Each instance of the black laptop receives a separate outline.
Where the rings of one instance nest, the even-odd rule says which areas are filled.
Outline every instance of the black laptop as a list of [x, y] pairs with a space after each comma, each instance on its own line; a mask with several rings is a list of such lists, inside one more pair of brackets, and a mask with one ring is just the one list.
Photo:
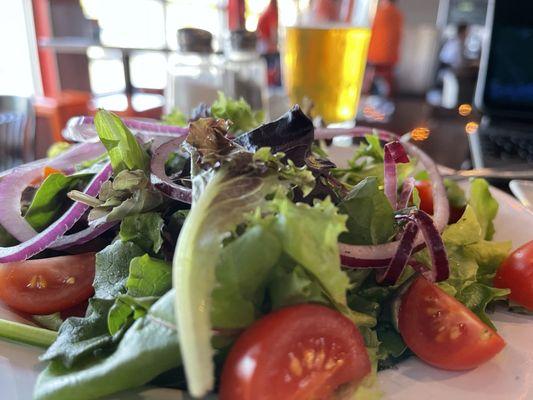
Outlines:
[[484, 46], [476, 94], [476, 105], [484, 114], [477, 134], [469, 136], [474, 167], [502, 167], [521, 164], [523, 168], [533, 168], [533, 0], [490, 0], [488, 8], [486, 25], [488, 33]]

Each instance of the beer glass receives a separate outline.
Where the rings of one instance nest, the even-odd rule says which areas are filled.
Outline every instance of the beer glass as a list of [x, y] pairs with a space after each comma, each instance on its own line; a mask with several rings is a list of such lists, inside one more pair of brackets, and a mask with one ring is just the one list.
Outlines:
[[320, 116], [327, 124], [339, 123], [353, 123], [357, 112], [358, 102], [363, 81], [373, 17], [378, 0], [278, 0], [280, 31], [280, 46], [282, 61], [283, 83], [292, 103], [302, 104], [307, 99], [313, 102], [312, 117]]

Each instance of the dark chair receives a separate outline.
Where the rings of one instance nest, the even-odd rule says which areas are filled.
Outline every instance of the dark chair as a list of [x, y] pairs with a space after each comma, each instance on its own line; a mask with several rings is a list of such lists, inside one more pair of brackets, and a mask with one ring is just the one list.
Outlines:
[[35, 119], [32, 104], [29, 98], [13, 96], [0, 96], [0, 170], [4, 170], [34, 159], [35, 123]]

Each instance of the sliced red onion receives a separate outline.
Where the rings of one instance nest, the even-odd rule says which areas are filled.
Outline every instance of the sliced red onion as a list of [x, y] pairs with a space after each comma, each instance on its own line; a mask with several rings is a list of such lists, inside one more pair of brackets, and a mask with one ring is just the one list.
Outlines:
[[367, 127], [358, 127], [360, 126], [352, 128], [316, 128], [314, 137], [318, 140], [323, 139], [331, 139], [337, 136], [341, 136], [362, 137], [369, 134], [376, 134], [379, 138], [381, 140], [386, 142], [399, 139], [397, 135], [389, 131]]
[[398, 209], [397, 194], [397, 163], [408, 163], [409, 159], [402, 145], [399, 141], [395, 140], [384, 145], [384, 192], [394, 210]]
[[[30, 239], [17, 245], [9, 247], [0, 247], [0, 263], [22, 261], [27, 259], [49, 247], [60, 237], [73, 227], [76, 222], [83, 216], [88, 206], [82, 203], [75, 202], [65, 214], [44, 230]], [[97, 195], [103, 183], [109, 179], [112, 174], [111, 164], [107, 163], [104, 167], [92, 180], [87, 186], [84, 193], [93, 196]]]
[[399, 216], [400, 219], [405, 218], [409, 218], [416, 223], [422, 234], [432, 262], [432, 274], [434, 278], [434, 281], [439, 282], [448, 279], [450, 272], [449, 263], [444, 243], [440, 234], [434, 225], [433, 220], [428, 214], [421, 210], [416, 211], [408, 216]]
[[81, 245], [86, 243], [98, 237], [104, 233], [118, 224], [118, 221], [112, 221], [114, 222], [105, 223], [95, 226], [91, 225], [88, 227], [78, 232], [60, 237], [49, 247], [57, 250], [63, 250], [73, 246]]
[[415, 183], [415, 179], [413, 177], [409, 177], [404, 180], [401, 193], [400, 194], [400, 198], [398, 202], [398, 211], [407, 207], [411, 198], [414, 188]]
[[408, 265], [412, 267], [416, 272], [424, 276], [427, 280], [431, 282], [435, 282], [435, 277], [433, 271], [434, 270], [429, 269], [423, 264], [415, 260], [411, 259], [408, 261]]
[[[407, 215], [398, 215], [397, 219], [407, 221], [401, 236], [396, 254], [392, 258], [386, 268], [382, 271], [377, 272], [376, 277], [379, 284], [395, 285], [408, 263], [417, 271], [432, 280], [438, 282], [449, 278], [449, 264], [444, 244], [441, 236], [434, 225], [432, 219], [428, 214], [421, 210], [416, 210]], [[418, 231], [421, 231], [424, 240], [432, 261], [432, 267], [430, 271], [423, 265], [414, 260], [410, 260], [411, 254], [418, 250], [415, 245], [415, 241]], [[343, 262], [344, 266], [348, 267], [359, 268], [350, 259], [348, 263]], [[377, 264], [373, 267], [379, 267]], [[372, 267], [368, 265], [365, 267]]]
[[35, 162], [12, 169], [0, 178], [0, 203], [3, 207], [0, 211], [0, 224], [15, 238], [21, 242], [28, 240], [38, 234], [25, 219], [21, 216], [21, 197], [25, 189], [34, 181], [42, 176], [43, 168], [47, 166], [62, 170], [73, 170], [73, 166], [78, 163], [98, 157], [105, 152], [104, 146], [100, 143], [85, 143], [76, 145], [54, 158], [39, 160]]
[[[397, 252], [399, 241], [396, 241], [388, 243], [368, 246], [339, 243], [341, 258], [343, 265], [356, 268], [363, 267], [386, 267]], [[440, 233], [446, 227], [449, 215], [449, 206], [444, 185], [442, 179], [436, 165], [430, 157], [416, 146], [408, 142], [402, 142], [403, 147], [409, 156], [418, 160], [427, 171], [432, 184], [432, 188], [434, 208], [433, 222]], [[376, 130], [372, 128], [362, 127], [347, 129], [333, 129], [321, 128], [315, 130], [315, 139], [329, 139], [340, 135], [356, 137], [364, 137], [364, 135], [374, 132], [383, 141], [391, 141], [398, 140], [398, 136], [393, 133], [383, 130]], [[423, 244], [423, 239], [420, 233], [415, 240], [413, 247], [418, 248]]]
[[192, 190], [184, 186], [174, 183], [166, 173], [165, 170], [165, 165], [168, 158], [171, 153], [177, 150], [179, 146], [186, 137], [178, 137], [158, 147], [154, 152], [151, 163], [151, 184], [170, 198], [191, 204], [192, 200]]
[[409, 221], [406, 225], [399, 241], [398, 249], [396, 253], [385, 270], [376, 273], [376, 281], [381, 284], [391, 285], [395, 284], [400, 277], [405, 268], [413, 250], [413, 244], [419, 229], [415, 221]]
[[[122, 121], [127, 127], [139, 133], [154, 136], [185, 136], [188, 132], [188, 128], [171, 125], [165, 125], [155, 120], [143, 120], [127, 118], [123, 118]], [[98, 136], [94, 124], [94, 118], [87, 116], [80, 116], [69, 119], [62, 135], [67, 140], [77, 142], [83, 142], [98, 141]]]

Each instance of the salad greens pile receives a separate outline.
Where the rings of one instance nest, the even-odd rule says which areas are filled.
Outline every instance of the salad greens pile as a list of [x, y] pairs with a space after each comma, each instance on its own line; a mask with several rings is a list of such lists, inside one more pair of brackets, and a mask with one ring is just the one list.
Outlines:
[[[394, 210], [383, 191], [384, 162], [383, 148], [377, 136], [367, 135], [346, 168], [337, 168], [313, 144], [313, 123], [296, 107], [280, 119], [257, 128], [262, 116], [253, 112], [243, 100], [233, 101], [221, 94], [207, 114], [220, 120], [201, 118], [191, 122], [189, 134], [178, 150], [181, 166], [189, 164], [193, 207], [164, 196], [150, 185], [151, 145], [141, 145], [117, 116], [102, 110], [96, 114], [95, 126], [113, 168], [113, 179], [103, 185], [97, 197], [78, 192], [94, 173], [88, 165], [88, 169], [68, 175], [52, 174], [41, 184], [24, 216], [37, 231], [49, 225], [72, 199], [92, 206], [87, 220], [118, 223], [113, 235], [97, 253], [93, 293], [84, 317], [69, 317], [61, 323], [56, 339], [39, 359], [49, 363], [39, 378], [35, 390], [35, 399], [93, 399], [150, 383], [203, 393], [214, 387], [223, 359], [240, 332], [265, 314], [285, 306], [304, 303], [320, 303], [342, 312], [360, 328], [373, 364], [373, 373], [357, 390], [358, 399], [376, 398], [376, 371], [393, 366], [410, 354], [397, 329], [395, 310], [397, 298], [416, 272], [408, 266], [395, 286], [379, 286], [373, 269], [346, 269], [341, 265], [338, 242], [362, 245], [384, 244], [394, 239], [402, 227], [395, 215], [409, 210]], [[468, 197], [454, 182], [446, 182], [450, 203], [465, 208], [462, 218], [446, 227], [442, 235], [450, 263], [450, 277], [438, 285], [468, 307], [490, 326], [486, 309], [494, 300], [504, 298], [510, 291], [491, 287], [496, 269], [511, 249], [510, 242], [491, 242], [498, 207], [485, 180], [473, 179]], [[418, 173], [416, 159], [399, 166], [398, 182]], [[431, 260], [425, 248], [413, 256], [417, 262], [430, 268]], [[186, 117], [176, 111], [166, 117], [168, 122], [184, 125]], [[417, 208], [418, 198], [415, 192], [410, 209]], [[227, 133], [243, 133], [234, 141]], [[0, 228], [1, 241], [10, 239]]]
[[218, 91], [218, 99], [214, 101], [210, 107], [203, 103], [194, 110], [190, 119], [182, 112], [178, 109], [174, 109], [169, 113], [163, 116], [163, 122], [170, 125], [187, 126], [188, 122], [203, 118], [212, 117], [226, 120], [231, 122], [227, 130], [231, 133], [239, 135], [255, 128], [263, 122], [265, 118], [264, 112], [260, 110], [252, 110], [251, 106], [242, 98], [236, 100], [226, 96], [225, 93]]

